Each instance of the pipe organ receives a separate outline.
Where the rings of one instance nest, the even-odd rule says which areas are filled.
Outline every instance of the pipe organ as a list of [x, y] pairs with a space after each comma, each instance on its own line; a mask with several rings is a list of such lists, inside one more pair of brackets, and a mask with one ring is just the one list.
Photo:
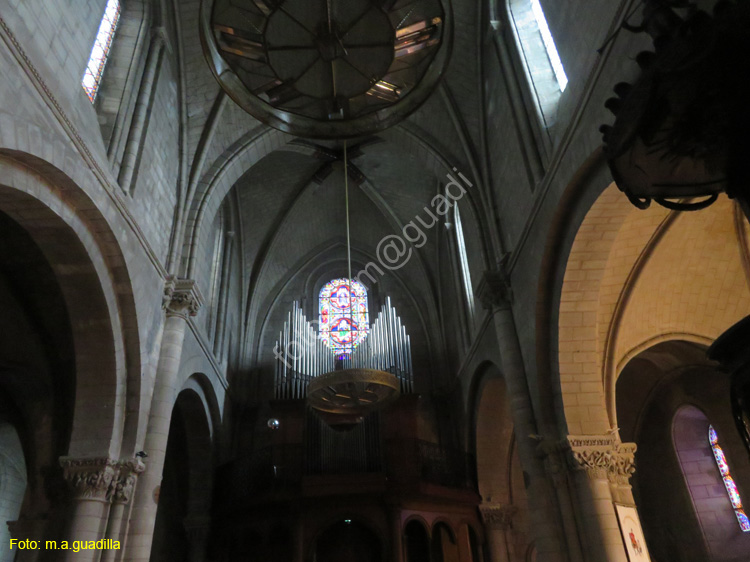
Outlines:
[[413, 375], [410, 337], [388, 296], [375, 321], [370, 327], [366, 338], [352, 352], [338, 360], [335, 354], [321, 338], [302, 310], [298, 302], [294, 302], [280, 333], [275, 349], [275, 399], [306, 399], [308, 383], [314, 378], [337, 370], [362, 368], [388, 372], [396, 376], [400, 383], [401, 393], [413, 393]]

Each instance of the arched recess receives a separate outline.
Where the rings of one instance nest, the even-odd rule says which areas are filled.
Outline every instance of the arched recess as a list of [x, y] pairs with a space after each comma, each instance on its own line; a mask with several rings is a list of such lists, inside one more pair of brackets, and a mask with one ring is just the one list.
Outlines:
[[383, 562], [383, 540], [369, 526], [356, 519], [346, 519], [337, 521], [322, 531], [316, 538], [308, 562], [347, 562], [352, 559], [361, 562]]
[[211, 522], [211, 508], [213, 487], [214, 449], [213, 423], [208, 398], [198, 376], [190, 378], [177, 397], [172, 413], [155, 526], [151, 554], [153, 560], [172, 559], [176, 560], [191, 559], [201, 560], [205, 557]]
[[638, 447], [635, 458], [637, 470], [631, 481], [649, 551], [653, 560], [724, 562], [744, 560], [750, 550], [750, 533], [741, 532], [719, 474], [708, 440], [708, 423], [716, 429], [740, 492], [750, 493], [750, 464], [740, 438], [734, 427], [728, 402], [729, 377], [705, 358], [705, 347], [685, 340], [670, 340], [653, 345], [635, 356], [625, 365], [617, 381], [617, 411], [622, 440], [635, 441]]
[[457, 537], [455, 532], [446, 521], [438, 521], [433, 525], [432, 534], [432, 562], [459, 562], [459, 551]]
[[577, 230], [567, 261], [561, 286], [557, 323], [557, 365], [560, 375], [560, 392], [568, 434], [602, 435], [617, 425], [615, 402], [615, 384], [624, 359], [645, 343], [672, 334], [686, 334], [694, 341], [711, 341], [750, 311], [750, 300], [744, 268], [743, 245], [739, 243], [733, 202], [724, 197], [710, 208], [697, 213], [678, 213], [654, 206], [644, 211], [633, 208], [612, 183], [593, 204]]
[[487, 548], [494, 558], [516, 560], [527, 550], [530, 542], [528, 525], [529, 513], [523, 473], [516, 445], [506, 384], [499, 369], [493, 363], [485, 363], [477, 370], [473, 385], [472, 425], [473, 437], [470, 441], [474, 449], [477, 469], [477, 482], [482, 502], [480, 508], [484, 514], [487, 527], [485, 533]]
[[0, 209], [25, 230], [39, 248], [52, 269], [64, 300], [73, 336], [76, 378], [74, 415], [68, 455], [76, 457], [131, 457], [136, 450], [141, 376], [139, 340], [134, 299], [122, 251], [108, 223], [82, 189], [57, 167], [28, 153], [0, 149]]
[[421, 519], [412, 519], [405, 524], [404, 531], [404, 547], [406, 558], [405, 562], [431, 562], [430, 557], [430, 538], [426, 524]]
[[[73, 336], [63, 296], [54, 271], [43, 253], [25, 229], [4, 213], [0, 212], [0, 347], [0, 425], [3, 442], [0, 446], [4, 474], [0, 478], [0, 493], [8, 515], [0, 521], [7, 530], [6, 521], [15, 526], [18, 520], [36, 520], [37, 529], [51, 536], [56, 535], [64, 509], [61, 492], [65, 487], [58, 461], [69, 449], [74, 409], [76, 379]], [[0, 543], [0, 560], [8, 556], [9, 542]], [[23, 487], [18, 486], [22, 477]]]

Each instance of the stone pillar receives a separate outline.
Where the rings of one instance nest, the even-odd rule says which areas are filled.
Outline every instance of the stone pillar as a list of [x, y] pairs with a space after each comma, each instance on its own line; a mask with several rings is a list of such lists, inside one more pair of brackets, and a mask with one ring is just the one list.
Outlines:
[[514, 561], [512, 540], [509, 534], [512, 527], [512, 519], [518, 509], [512, 505], [504, 505], [488, 503], [483, 503], [479, 507], [485, 527], [486, 543], [488, 547], [491, 562], [510, 562]]
[[545, 474], [543, 463], [536, 453], [537, 442], [532, 438], [538, 434], [522, 356], [511, 305], [512, 294], [507, 276], [503, 272], [487, 271], [484, 275], [477, 289], [477, 295], [485, 307], [492, 311], [501, 357], [501, 368], [507, 386], [512, 416], [520, 460], [525, 473], [532, 531], [539, 556], [540, 562], [567, 562], [572, 559], [568, 557], [565, 541], [558, 519], [553, 515], [559, 511], [554, 495]]
[[[60, 461], [65, 478], [72, 488], [74, 501], [73, 513], [66, 539], [72, 546], [73, 541], [99, 541], [105, 537], [109, 513], [111, 487], [117, 474], [117, 462], [109, 458], [80, 458], [62, 457]], [[77, 552], [71, 549], [63, 552], [61, 559], [68, 561], [83, 562], [99, 562], [101, 551], [97, 549], [82, 549]]]
[[568, 551], [571, 562], [580, 562], [584, 561], [583, 548], [580, 540], [578, 526], [571, 489], [569, 466], [569, 447], [567, 441], [563, 442], [541, 438], [537, 448], [537, 454], [543, 460], [545, 471], [549, 480], [553, 485], [559, 508], [559, 517], [568, 547]]
[[138, 476], [146, 468], [139, 458], [119, 463], [119, 471], [111, 486], [111, 506], [105, 539], [111, 539], [113, 545], [116, 540], [119, 544], [119, 549], [107, 549], [102, 552], [101, 562], [113, 562], [121, 560], [126, 546], [126, 539], [129, 511]]
[[203, 301], [193, 280], [169, 279], [166, 284], [163, 305], [166, 315], [153, 395], [144, 447], [147, 454], [146, 469], [139, 479], [130, 520], [127, 550], [124, 560], [145, 562], [149, 561], [157, 510], [159, 492], [161, 483], [172, 411], [179, 388], [178, 376], [183, 343], [188, 317], [196, 314]]
[[624, 546], [614, 506], [615, 495], [620, 495], [619, 500], [630, 500], [632, 506], [632, 495], [629, 495], [629, 479], [634, 471], [634, 454], [637, 447], [632, 443], [621, 444], [612, 434], [602, 436], [568, 436], [567, 441], [570, 453], [568, 458], [575, 485], [581, 529], [585, 534], [585, 551], [587, 560], [599, 560], [609, 562], [628, 562], [628, 556]]

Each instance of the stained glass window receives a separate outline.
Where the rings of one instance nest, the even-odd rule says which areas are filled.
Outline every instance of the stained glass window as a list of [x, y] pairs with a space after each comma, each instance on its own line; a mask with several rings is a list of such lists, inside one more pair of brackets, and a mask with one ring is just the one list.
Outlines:
[[119, 0], [108, 0], [97, 34], [90, 56], [89, 61], [84, 73], [82, 80], [82, 85], [91, 102], [93, 103], [99, 90], [102, 74], [104, 70], [110, 50], [115, 31], [120, 17], [120, 4]]
[[366, 338], [369, 327], [368, 300], [366, 288], [358, 281], [341, 278], [330, 281], [320, 291], [319, 302], [320, 324], [319, 328], [320, 336], [326, 344], [338, 355], [345, 355], [351, 353], [354, 348]]
[[750, 532], [750, 520], [744, 510], [739, 492], [735, 482], [732, 476], [725, 456], [722, 448], [719, 444], [717, 434], [714, 428], [710, 424], [708, 434], [710, 443], [715, 459], [726, 489], [740, 526], [743, 532]]

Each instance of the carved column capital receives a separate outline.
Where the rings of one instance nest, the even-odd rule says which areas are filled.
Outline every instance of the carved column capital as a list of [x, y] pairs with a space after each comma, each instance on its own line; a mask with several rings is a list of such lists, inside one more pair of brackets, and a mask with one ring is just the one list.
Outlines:
[[166, 312], [167, 316], [178, 316], [187, 319], [188, 316], [195, 316], [203, 303], [203, 298], [195, 281], [188, 279], [179, 279], [171, 277], [166, 280], [162, 305]]
[[635, 463], [634, 456], [638, 446], [634, 443], [617, 443], [612, 453], [612, 461], [609, 468], [608, 476], [611, 482], [623, 486], [629, 485], [631, 476], [635, 473]]
[[516, 506], [508, 504], [503, 505], [490, 503], [482, 503], [479, 507], [485, 526], [490, 529], [497, 529], [506, 530], [511, 528], [513, 517], [519, 509]]
[[118, 473], [113, 480], [107, 495], [113, 503], [118, 503], [127, 504], [131, 498], [137, 481], [138, 475], [145, 470], [145, 466], [140, 459], [132, 459], [130, 460], [117, 462]]
[[485, 271], [476, 289], [476, 295], [486, 310], [490, 310], [510, 308], [512, 301], [512, 292], [509, 277], [503, 269], [497, 270], [489, 270]]
[[108, 457], [94, 458], [83, 458], [61, 457], [60, 462], [65, 479], [71, 487], [75, 498], [103, 501], [109, 501], [109, 495], [110, 487], [117, 473], [116, 461]]
[[69, 483], [76, 499], [90, 499], [106, 502], [125, 503], [129, 502], [139, 474], [145, 470], [145, 465], [138, 459], [118, 461], [106, 457], [98, 458], [82, 458], [62, 457], [60, 461], [65, 480]]
[[557, 488], [565, 484], [567, 480], [569, 464], [566, 460], [569, 453], [569, 446], [567, 442], [548, 439], [538, 438], [539, 442], [536, 448], [536, 452], [538, 457], [542, 458], [544, 466], [545, 472]]
[[601, 436], [568, 436], [571, 454], [569, 459], [572, 470], [584, 470], [589, 478], [607, 480], [614, 484], [623, 485], [628, 485], [630, 478], [635, 471], [634, 456], [636, 449], [636, 443], [621, 443], [612, 435], [605, 435]]

